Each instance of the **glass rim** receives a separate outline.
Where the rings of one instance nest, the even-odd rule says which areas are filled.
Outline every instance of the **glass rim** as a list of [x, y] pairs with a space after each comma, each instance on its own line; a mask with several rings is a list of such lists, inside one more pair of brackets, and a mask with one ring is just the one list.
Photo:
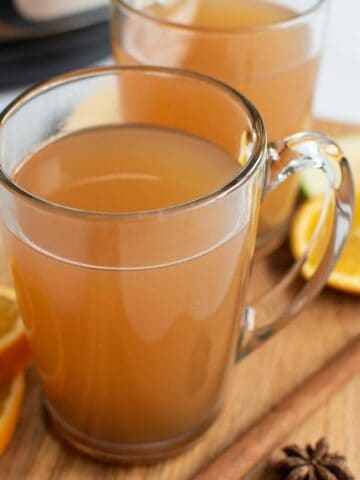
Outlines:
[[269, 31], [278, 29], [289, 28], [296, 26], [300, 22], [316, 13], [323, 5], [329, 2], [329, 0], [314, 0], [314, 4], [309, 7], [302, 12], [300, 12], [288, 19], [275, 22], [256, 25], [233, 27], [224, 27], [184, 24], [163, 19], [150, 14], [128, 4], [126, 0], [112, 0], [113, 3], [117, 8], [122, 7], [133, 15], [139, 16], [154, 23], [180, 30], [197, 32], [201, 32], [207, 34], [213, 34], [213, 33], [234, 35], [247, 34], [250, 32], [256, 32]]
[[76, 81], [97, 77], [119, 75], [123, 72], [134, 72], [164, 76], [181, 76], [209, 84], [221, 90], [229, 95], [244, 108], [244, 115], [247, 115], [251, 130], [254, 135], [254, 142], [247, 162], [240, 172], [218, 188], [206, 194], [183, 203], [157, 209], [133, 211], [118, 211], [112, 212], [81, 209], [55, 203], [30, 192], [13, 181], [9, 175], [5, 172], [0, 153], [0, 182], [9, 190], [25, 199], [30, 200], [41, 206], [50, 208], [65, 213], [91, 217], [126, 218], [149, 217], [161, 214], [176, 213], [208, 204], [218, 200], [230, 194], [248, 181], [256, 171], [264, 159], [267, 149], [267, 138], [265, 126], [261, 116], [253, 104], [242, 94], [224, 82], [203, 74], [176, 68], [145, 66], [112, 66], [87, 68], [71, 71], [35, 85], [27, 89], [13, 100], [0, 114], [0, 134], [7, 121], [25, 105], [48, 91], [58, 87], [63, 87]]

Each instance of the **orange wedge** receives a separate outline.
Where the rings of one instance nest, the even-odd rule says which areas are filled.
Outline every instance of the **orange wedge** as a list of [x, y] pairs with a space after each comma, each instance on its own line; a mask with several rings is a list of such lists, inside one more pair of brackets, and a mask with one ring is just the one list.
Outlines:
[[17, 425], [25, 387], [25, 381], [23, 372], [17, 374], [11, 382], [1, 385], [0, 386], [0, 455], [5, 451], [12, 437]]
[[14, 288], [0, 285], [0, 384], [11, 380], [19, 371], [23, 369], [30, 359], [30, 350], [23, 323], [19, 315]]
[[[328, 285], [334, 288], [348, 292], [360, 295], [360, 181], [358, 180], [356, 187], [356, 203], [354, 221], [349, 239], [348, 239], [343, 252], [328, 281]], [[290, 232], [290, 245], [295, 258], [299, 258], [306, 250], [318, 221], [320, 215], [322, 204], [322, 197], [318, 196], [312, 198], [304, 203], [295, 215]], [[325, 226], [321, 232], [318, 241], [311, 250], [309, 259], [303, 268], [302, 272], [305, 278], [311, 277], [324, 253], [327, 241], [329, 237], [332, 213], [331, 211], [325, 222]]]

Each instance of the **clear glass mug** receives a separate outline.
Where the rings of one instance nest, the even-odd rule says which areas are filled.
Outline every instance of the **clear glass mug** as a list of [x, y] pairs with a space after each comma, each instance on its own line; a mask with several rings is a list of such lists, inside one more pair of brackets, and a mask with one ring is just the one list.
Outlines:
[[[341, 251], [350, 228], [353, 197], [352, 181], [348, 163], [335, 143], [325, 135], [301, 133], [268, 145], [263, 119], [249, 101], [235, 90], [216, 80], [190, 72], [161, 68], [133, 67], [109, 67], [72, 72], [30, 89], [11, 104], [0, 116], [0, 198], [4, 234], [20, 308], [31, 344], [35, 364], [44, 388], [46, 405], [56, 429], [74, 446], [95, 457], [105, 460], [130, 462], [158, 460], [188, 447], [214, 420], [222, 407], [226, 384], [236, 362], [269, 337], [321, 289]], [[225, 185], [201, 198], [173, 207], [145, 212], [97, 213], [56, 205], [23, 189], [12, 180], [14, 172], [29, 154], [51, 140], [87, 128], [125, 124], [155, 125], [196, 135], [222, 148], [239, 162], [239, 174]], [[305, 168], [321, 169], [327, 177], [330, 185], [328, 199], [334, 199], [336, 209], [331, 237], [321, 263], [311, 279], [305, 283], [299, 273], [306, 257], [302, 258], [277, 287], [252, 305], [245, 305], [248, 275], [253, 256], [261, 201], [265, 196], [292, 175]], [[161, 103], [161, 111], [153, 118], [154, 101]], [[334, 202], [324, 201], [324, 211], [333, 207]], [[338, 184], [334, 184], [334, 172], [338, 169]], [[57, 172], [49, 172], [49, 182]]]
[[[120, 64], [138, 64], [180, 68], [196, 71], [219, 79], [237, 89], [249, 98], [260, 112], [265, 122], [270, 140], [286, 137], [298, 131], [308, 130], [310, 126], [313, 94], [320, 60], [329, 0], [278, 0], [274, 2], [254, 0], [243, 1], [233, 0], [112, 0], [111, 17], [112, 44], [115, 60]], [[287, 232], [289, 219], [293, 211], [298, 189], [297, 176], [292, 176], [275, 191], [268, 194], [261, 207], [257, 243], [258, 255], [271, 251], [282, 241]], [[271, 16], [271, 23], [237, 26], [242, 16], [246, 14], [246, 3], [255, 3], [257, 10], [267, 7], [267, 17], [275, 5], [275, 12]], [[206, 11], [205, 4], [211, 5], [211, 15]]]

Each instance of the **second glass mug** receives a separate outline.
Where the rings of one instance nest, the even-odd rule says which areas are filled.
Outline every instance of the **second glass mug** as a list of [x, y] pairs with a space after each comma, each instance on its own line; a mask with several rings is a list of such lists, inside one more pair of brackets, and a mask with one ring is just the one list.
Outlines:
[[[319, 291], [340, 254], [349, 230], [352, 216], [353, 189], [348, 163], [332, 139], [318, 134], [299, 134], [269, 145], [262, 119], [250, 102], [235, 90], [211, 78], [179, 70], [139, 67], [109, 67], [69, 73], [29, 90], [7, 108], [0, 117], [0, 182], [3, 228], [20, 308], [31, 344], [35, 363], [44, 388], [47, 408], [57, 430], [75, 447], [102, 460], [138, 462], [159, 460], [187, 448], [215, 420], [221, 409], [228, 379], [235, 363], [271, 335]], [[23, 189], [11, 179], [17, 168], [29, 154], [51, 140], [87, 128], [97, 128], [108, 125], [148, 125], [179, 130], [203, 139], [223, 149], [239, 163], [239, 173], [226, 184], [200, 198], [168, 208], [141, 212], [92, 212], [54, 204]], [[332, 233], [321, 263], [311, 279], [305, 283], [299, 273], [306, 257], [301, 259], [274, 290], [250, 306], [245, 305], [246, 286], [254, 251], [260, 204], [266, 193], [303, 168], [321, 169], [329, 180], [329, 201], [324, 203], [324, 209], [336, 207]], [[160, 102], [162, 111], [153, 118], [154, 102]], [[334, 186], [334, 170], [338, 169], [339, 182]]]
[[[278, 0], [274, 2], [266, 0], [166, 0], [160, 1], [112, 0], [111, 18], [112, 28], [112, 43], [115, 60], [121, 65], [139, 64], [181, 68], [196, 71], [220, 79], [247, 96], [262, 114], [270, 140], [282, 138], [299, 131], [309, 130], [311, 119], [312, 101], [322, 47], [329, 0]], [[268, 195], [261, 207], [257, 244], [258, 254], [265, 254], [276, 247], [284, 238], [294, 206], [298, 190], [298, 178], [293, 176]]]

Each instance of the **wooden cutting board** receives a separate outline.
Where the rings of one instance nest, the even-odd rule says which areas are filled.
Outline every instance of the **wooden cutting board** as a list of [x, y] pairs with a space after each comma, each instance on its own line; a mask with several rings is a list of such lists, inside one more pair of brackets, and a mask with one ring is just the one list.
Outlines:
[[[289, 325], [266, 344], [236, 367], [224, 411], [217, 422], [203, 437], [196, 446], [183, 455], [152, 467], [125, 468], [104, 465], [92, 461], [70, 449], [55, 435], [46, 420], [41, 407], [41, 392], [35, 373], [30, 369], [28, 373], [26, 398], [19, 426], [12, 444], [4, 456], [0, 458], [0, 479], [13, 480], [75, 480], [82, 479], [123, 480], [186, 480], [191, 478], [193, 473], [231, 442], [238, 434], [246, 429], [290, 391], [321, 366], [360, 332], [360, 298], [327, 289]], [[298, 431], [293, 433], [291, 441], [313, 441], [326, 434], [334, 447], [345, 453], [348, 457], [356, 478], [360, 478], [360, 374], [325, 407], [311, 418]], [[277, 255], [255, 263], [251, 289], [265, 288], [278, 280], [292, 262], [290, 254], [286, 246]], [[354, 127], [318, 122], [315, 128], [334, 134], [360, 130]], [[252, 480], [264, 478], [265, 461], [250, 476]], [[4, 272], [0, 281], [7, 277]]]

